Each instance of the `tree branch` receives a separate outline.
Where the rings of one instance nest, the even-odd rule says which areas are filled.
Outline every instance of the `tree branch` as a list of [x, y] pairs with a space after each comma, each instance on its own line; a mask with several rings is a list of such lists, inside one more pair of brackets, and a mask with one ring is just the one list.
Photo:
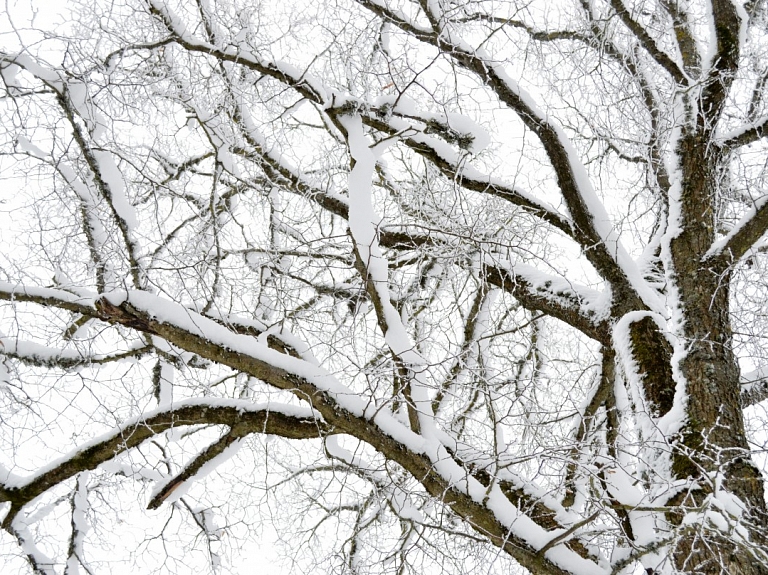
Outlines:
[[684, 86], [689, 84], [688, 77], [671, 57], [658, 47], [655, 41], [648, 33], [642, 25], [633, 18], [622, 0], [610, 0], [610, 3], [623, 23], [632, 33], [637, 39], [643, 48], [663, 69], [667, 71], [677, 84]]
[[[91, 470], [111, 459], [117, 454], [137, 446], [147, 439], [174, 427], [205, 424], [227, 425], [242, 436], [252, 433], [265, 433], [292, 439], [316, 438], [337, 432], [331, 426], [316, 417], [309, 415], [301, 417], [280, 412], [277, 405], [256, 405], [243, 401], [231, 401], [228, 406], [226, 400], [215, 402], [190, 402], [173, 405], [168, 409], [144, 415], [124, 424], [107, 435], [89, 443], [54, 464], [47, 470], [28, 479], [20, 478], [0, 490], [0, 501], [11, 501], [11, 508], [3, 522], [3, 527], [7, 529], [22, 507], [49, 489], [63, 482], [84, 470]], [[297, 408], [287, 408], [295, 412]]]
[[725, 237], [715, 242], [705, 256], [705, 261], [712, 261], [716, 259], [725, 259], [728, 264], [738, 261], [768, 230], [768, 195], [758, 201], [742, 218], [740, 222], [734, 226], [734, 230]]
[[748, 145], [768, 136], [768, 117], [765, 117], [752, 124], [731, 132], [721, 139], [721, 145], [728, 148], [736, 148]]

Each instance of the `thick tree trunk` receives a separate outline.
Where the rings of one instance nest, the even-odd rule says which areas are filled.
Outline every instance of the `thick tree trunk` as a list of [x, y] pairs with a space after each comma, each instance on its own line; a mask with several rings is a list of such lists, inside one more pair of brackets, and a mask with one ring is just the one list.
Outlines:
[[718, 182], [717, 167], [722, 159], [698, 132], [682, 138], [678, 150], [682, 170], [681, 210], [686, 224], [670, 245], [675, 274], [674, 278], [684, 318], [683, 332], [686, 350], [679, 368], [686, 385], [686, 423], [673, 458], [673, 470], [676, 478], [686, 480], [697, 487], [678, 496], [673, 503], [686, 507], [670, 519], [679, 525], [683, 534], [675, 548], [675, 565], [681, 572], [715, 574], [766, 574], [768, 567], [750, 556], [749, 544], [736, 542], [713, 526], [705, 539], [701, 530], [710, 530], [708, 518], [694, 530], [685, 530], [684, 512], [703, 513], [708, 509], [720, 514], [715, 500], [726, 505], [724, 514], [733, 513], [736, 506], [727, 504], [729, 494], [736, 495], [749, 518], [751, 542], [759, 544], [764, 543], [767, 529], [765, 500], [759, 472], [751, 460], [746, 436], [739, 392], [739, 368], [733, 352], [729, 310], [730, 262], [723, 258], [706, 258], [707, 251], [715, 239], [713, 200]]

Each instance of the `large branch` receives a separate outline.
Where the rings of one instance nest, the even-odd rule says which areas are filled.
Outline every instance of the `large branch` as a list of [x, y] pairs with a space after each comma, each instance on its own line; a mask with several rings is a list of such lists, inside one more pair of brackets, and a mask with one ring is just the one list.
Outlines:
[[331, 426], [310, 414], [299, 416], [280, 412], [278, 406], [250, 404], [242, 401], [216, 401], [186, 402], [136, 418], [103, 436], [86, 444], [71, 454], [49, 464], [45, 470], [28, 478], [13, 477], [0, 488], [0, 501], [11, 501], [11, 508], [3, 522], [3, 528], [9, 528], [15, 516], [22, 507], [49, 489], [69, 479], [82, 471], [94, 469], [122, 452], [137, 446], [147, 439], [174, 427], [205, 424], [227, 425], [241, 436], [253, 433], [265, 433], [293, 439], [317, 438], [334, 432]]
[[[491, 541], [532, 572], [556, 575], [570, 574], [575, 564], [581, 572], [601, 573], [599, 567], [561, 543], [539, 554], [540, 549], [562, 532], [551, 534], [506, 497], [498, 485], [484, 486], [454, 462], [437, 438], [417, 435], [384, 410], [344, 386], [325, 370], [301, 360], [272, 350], [252, 337], [234, 333], [217, 323], [171, 302], [144, 292], [124, 292], [97, 299], [91, 312], [103, 321], [132, 328], [147, 334], [158, 335], [179, 348], [260, 379], [277, 388], [288, 391], [307, 401], [336, 432], [349, 434], [370, 445], [388, 459], [399, 464], [418, 480], [430, 495], [439, 499]], [[40, 494], [43, 483], [49, 487], [60, 480], [53, 470], [42, 483], [34, 482]], [[39, 303], [56, 306], [50, 294]], [[4, 497], [18, 497], [18, 491], [5, 490]], [[107, 458], [113, 447], [103, 447], [102, 457]], [[136, 432], [153, 434], [145, 425]], [[22, 504], [29, 500], [30, 492], [17, 501]], [[72, 304], [65, 298], [61, 303], [68, 308]], [[175, 419], [165, 425], [179, 425]], [[80, 457], [90, 457], [88, 451]], [[457, 482], [457, 476], [466, 478]]]

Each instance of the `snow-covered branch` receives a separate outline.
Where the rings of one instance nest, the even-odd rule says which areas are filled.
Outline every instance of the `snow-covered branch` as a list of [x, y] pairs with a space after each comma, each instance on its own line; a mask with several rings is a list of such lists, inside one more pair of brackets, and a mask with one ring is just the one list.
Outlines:
[[311, 410], [276, 404], [261, 405], [239, 400], [193, 400], [175, 404], [140, 416], [127, 421], [106, 433], [83, 444], [74, 451], [53, 461], [30, 476], [23, 477], [12, 474], [3, 469], [4, 474], [0, 481], [0, 501], [11, 503], [11, 510], [6, 514], [3, 526], [12, 525], [17, 515], [25, 505], [49, 489], [84, 471], [93, 470], [122, 452], [138, 446], [148, 439], [173, 428], [205, 424], [225, 425], [240, 437], [253, 433], [265, 433], [292, 439], [318, 438], [333, 432], [332, 428]]

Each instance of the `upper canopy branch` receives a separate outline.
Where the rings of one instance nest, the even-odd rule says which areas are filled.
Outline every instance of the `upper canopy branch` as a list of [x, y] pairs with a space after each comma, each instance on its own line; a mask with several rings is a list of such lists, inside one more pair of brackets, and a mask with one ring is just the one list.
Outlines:
[[682, 86], [688, 85], [689, 81], [688, 77], [678, 64], [665, 52], [659, 47], [655, 41], [648, 33], [644, 26], [632, 17], [623, 0], [610, 0], [611, 5], [623, 23], [632, 33], [646, 52], [665, 70], [669, 73], [676, 83]]

